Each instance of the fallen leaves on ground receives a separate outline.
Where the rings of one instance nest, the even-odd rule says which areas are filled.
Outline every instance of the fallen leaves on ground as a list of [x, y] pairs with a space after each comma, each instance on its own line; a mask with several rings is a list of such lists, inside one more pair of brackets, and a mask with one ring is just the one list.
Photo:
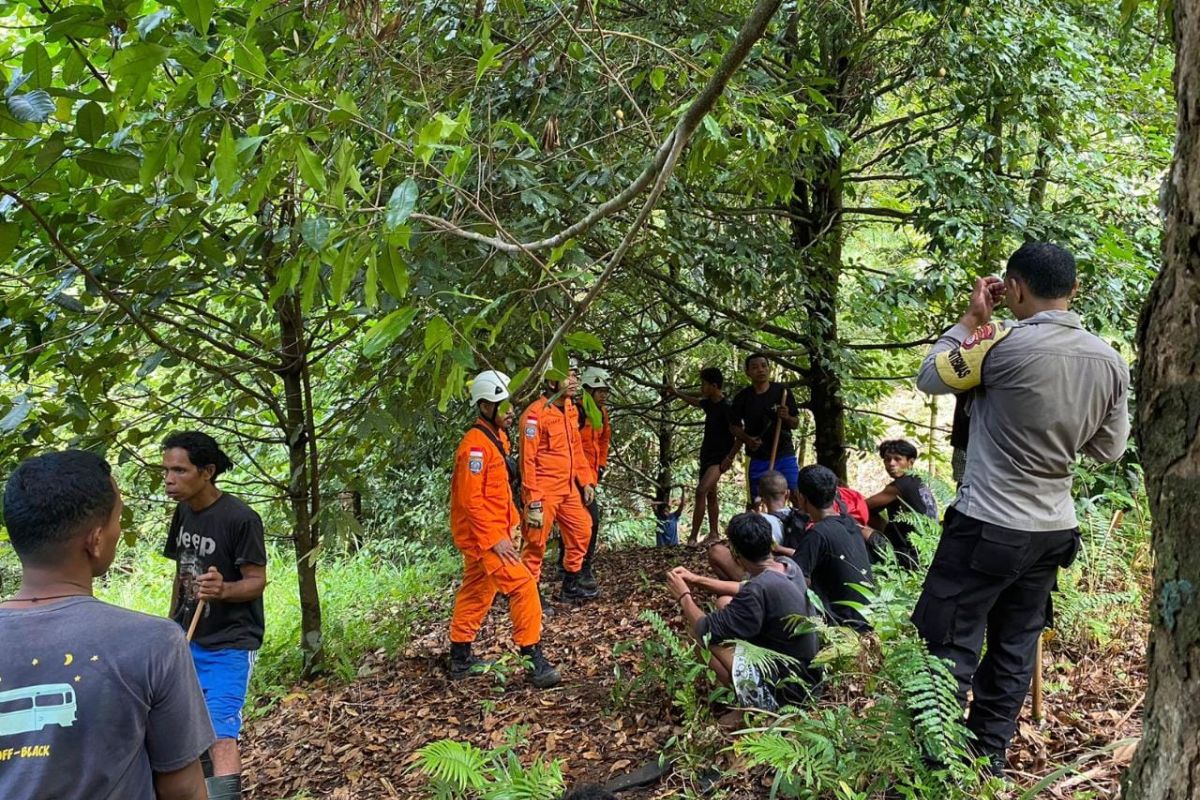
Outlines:
[[[519, 732], [516, 751], [525, 764], [538, 755], [561, 760], [566, 783], [603, 782], [654, 759], [680, 730], [672, 716], [670, 698], [621, 691], [639, 666], [636, 649], [614, 657], [614, 647], [655, 635], [640, 613], [654, 609], [681, 631], [679, 612], [662, 583], [666, 570], [681, 563], [698, 572], [705, 569], [704, 551], [677, 548], [615, 551], [599, 555], [596, 570], [603, 594], [598, 601], [577, 607], [549, 601], [543, 636], [544, 651], [564, 676], [561, 686], [542, 692], [529, 686], [516, 658], [506, 604], [499, 598], [474, 647], [477, 655], [491, 660], [510, 653], [507, 681], [492, 675], [451, 683], [446, 670], [448, 620], [454, 589], [431, 601], [441, 607], [443, 622], [415, 636], [403, 653], [391, 658], [379, 650], [363, 660], [358, 679], [347, 685], [326, 681], [297, 687], [263, 717], [249, 724], [243, 748], [248, 800], [272, 800], [300, 795], [338, 800], [424, 797], [425, 780], [413, 767], [421, 746], [445, 738], [468, 741], [484, 749], [502, 745], [514, 729]], [[1046, 721], [1033, 724], [1026, 706], [1009, 760], [1021, 785], [1031, 786], [1057, 770], [1063, 773], [1040, 796], [1116, 798], [1118, 773], [1133, 755], [1127, 741], [1141, 734], [1137, 711], [1145, 686], [1142, 630], [1108, 652], [1080, 654], [1047, 647]], [[719, 783], [727, 798], [765, 797], [769, 777], [760, 771], [739, 770]], [[651, 789], [621, 794], [623, 798], [679, 797], [682, 776], [670, 776]], [[543, 597], [549, 597], [558, 587], [544, 576]], [[734, 758], [727, 752], [715, 767], [730, 768]]]

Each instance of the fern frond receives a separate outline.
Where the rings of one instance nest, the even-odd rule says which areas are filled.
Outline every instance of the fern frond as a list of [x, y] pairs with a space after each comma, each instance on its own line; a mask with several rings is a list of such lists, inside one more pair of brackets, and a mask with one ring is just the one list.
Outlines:
[[486, 779], [484, 771], [487, 764], [487, 753], [469, 743], [446, 739], [433, 742], [417, 750], [420, 759], [416, 765], [419, 770], [432, 779], [447, 784], [461, 793], [469, 789], [478, 790], [485, 785]]

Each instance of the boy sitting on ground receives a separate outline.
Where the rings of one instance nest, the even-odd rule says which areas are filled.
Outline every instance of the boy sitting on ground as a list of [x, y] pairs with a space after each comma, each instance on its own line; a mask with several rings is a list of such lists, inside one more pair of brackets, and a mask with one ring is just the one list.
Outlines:
[[[786, 477], [778, 471], [769, 471], [760, 478], [758, 486], [759, 493], [766, 510], [758, 512], [770, 526], [773, 543], [772, 551], [777, 555], [790, 556], [794, 550], [785, 542], [785, 532], [799, 522], [801, 531], [807, 523], [807, 518], [790, 519], [794, 511], [789, 504], [789, 489]], [[740, 581], [744, 576], [744, 571], [737, 565], [727, 542], [710, 544], [708, 555], [710, 564], [715, 574], [723, 581]]]
[[[734, 688], [740, 705], [773, 711], [782, 704], [803, 702], [821, 678], [820, 668], [811, 664], [819, 649], [819, 637], [812, 631], [796, 632], [796, 625], [814, 612], [794, 573], [789, 578], [787, 565], [771, 556], [773, 542], [769, 524], [756, 512], [736, 515], [729, 523], [726, 533], [732, 554], [737, 564], [749, 577], [731, 597], [718, 599], [718, 610], [706, 615], [695, 602], [684, 570], [672, 570], [667, 575], [668, 590], [680, 604], [684, 617], [698, 640], [710, 642], [710, 665], [723, 685]], [[752, 664], [741, 643], [730, 647], [719, 644], [739, 640], [790, 657], [783, 663], [762, 670]]]
[[898, 565], [910, 571], [918, 566], [917, 552], [911, 541], [914, 525], [899, 518], [902, 513], [913, 512], [933, 519], [937, 518], [936, 503], [930, 490], [918, 475], [911, 472], [918, 455], [917, 447], [905, 440], [888, 440], [880, 444], [878, 453], [892, 482], [866, 500], [872, 516], [872, 527], [881, 531], [896, 553]]
[[799, 472], [800, 511], [808, 515], [813, 522], [796, 547], [792, 557], [808, 578], [813, 589], [821, 600], [827, 618], [831, 623], [863, 631], [871, 627], [854, 604], [864, 604], [868, 601], [854, 585], [872, 585], [874, 580], [867, 548], [859, 525], [851, 518], [841, 513], [836, 504], [838, 483], [836, 475], [823, 465], [809, 465]]

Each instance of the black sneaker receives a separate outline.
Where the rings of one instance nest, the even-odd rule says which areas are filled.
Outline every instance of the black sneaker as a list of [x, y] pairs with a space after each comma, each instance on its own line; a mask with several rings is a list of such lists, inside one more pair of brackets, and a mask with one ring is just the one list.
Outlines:
[[479, 659], [472, 654], [470, 643], [451, 643], [449, 666], [451, 680], [458, 680], [481, 674], [485, 667], [491, 666], [492, 662]]
[[540, 645], [533, 645], [520, 648], [521, 654], [530, 660], [530, 665], [527, 671], [528, 680], [535, 687], [541, 689], [551, 688], [559, 684], [561, 680], [559, 673], [543, 655]]

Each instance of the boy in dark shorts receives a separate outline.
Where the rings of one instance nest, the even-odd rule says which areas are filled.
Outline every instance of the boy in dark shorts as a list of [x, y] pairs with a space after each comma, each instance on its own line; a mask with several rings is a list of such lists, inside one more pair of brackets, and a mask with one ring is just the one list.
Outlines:
[[[731, 410], [731, 429], [736, 440], [745, 446], [749, 457], [748, 480], [749, 505], [753, 505], [759, 496], [757, 484], [762, 475], [772, 468], [785, 475], [794, 504], [798, 467], [791, 432], [799, 426], [798, 407], [792, 394], [783, 384], [771, 381], [770, 363], [764, 354], [753, 353], [745, 358], [745, 373], [752, 383], [734, 397]], [[775, 431], [779, 428], [779, 439], [773, 466], [771, 462]]]
[[699, 396], [689, 395], [669, 386], [666, 392], [705, 412], [705, 425], [699, 456], [699, 481], [696, 489], [691, 531], [687, 542], [689, 546], [696, 544], [706, 511], [709, 524], [709, 533], [704, 542], [716, 541], [719, 537], [719, 506], [718, 485], [721, 475], [730, 469], [742, 445], [735, 440], [731, 427], [731, 400], [723, 393], [723, 374], [717, 367], [706, 367], [700, 371], [701, 389]]
[[937, 519], [936, 503], [931, 492], [920, 477], [911, 472], [918, 455], [917, 447], [905, 440], [888, 440], [880, 443], [878, 453], [892, 482], [866, 500], [871, 513], [871, 527], [882, 532], [892, 547], [899, 565], [906, 570], [915, 569], [918, 563], [916, 550], [911, 541], [912, 524], [899, 518], [902, 513], [914, 512], [932, 519]]

